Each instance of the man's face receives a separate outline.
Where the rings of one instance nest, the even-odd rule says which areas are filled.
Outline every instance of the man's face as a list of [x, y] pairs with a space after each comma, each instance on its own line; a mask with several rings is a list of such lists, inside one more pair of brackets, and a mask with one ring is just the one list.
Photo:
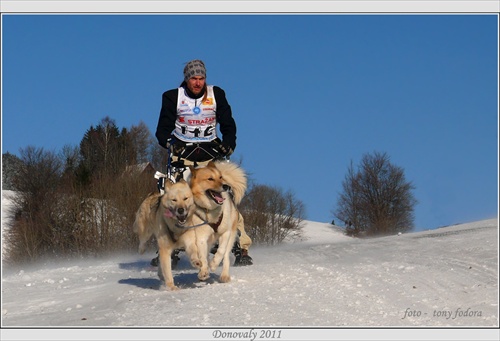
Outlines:
[[205, 77], [199, 76], [195, 76], [190, 78], [187, 82], [187, 86], [190, 91], [196, 95], [200, 94], [200, 93], [203, 89], [205, 85]]

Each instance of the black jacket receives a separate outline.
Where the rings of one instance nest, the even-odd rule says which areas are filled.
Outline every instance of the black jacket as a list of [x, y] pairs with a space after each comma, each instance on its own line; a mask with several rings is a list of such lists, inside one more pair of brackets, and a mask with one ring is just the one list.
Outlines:
[[[163, 92], [162, 99], [162, 104], [156, 132], [156, 136], [160, 145], [166, 147], [167, 140], [171, 135], [175, 128], [175, 124], [177, 117], [177, 110], [178, 88]], [[231, 108], [225, 96], [225, 92], [220, 87], [214, 86], [213, 89], [217, 108], [216, 111], [216, 120], [219, 125], [220, 132], [222, 133], [222, 140], [224, 144], [228, 145], [231, 149], [235, 150], [236, 144], [236, 125], [232, 115]], [[200, 98], [205, 94], [203, 92], [196, 96], [191, 91], [185, 87], [185, 89], [189, 97], [196, 99]]]

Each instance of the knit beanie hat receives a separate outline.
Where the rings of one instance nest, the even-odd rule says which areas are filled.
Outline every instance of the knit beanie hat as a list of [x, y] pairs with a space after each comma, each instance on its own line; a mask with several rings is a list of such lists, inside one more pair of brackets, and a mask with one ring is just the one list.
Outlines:
[[204, 64], [203, 61], [199, 60], [193, 60], [189, 62], [185, 65], [184, 72], [184, 80], [187, 81], [191, 78], [197, 76], [207, 77], [206, 76], [206, 69]]

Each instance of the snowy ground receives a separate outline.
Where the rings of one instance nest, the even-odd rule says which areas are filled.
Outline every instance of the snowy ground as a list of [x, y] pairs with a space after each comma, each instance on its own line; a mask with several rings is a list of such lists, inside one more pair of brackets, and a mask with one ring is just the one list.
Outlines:
[[[142, 326], [165, 327], [257, 327], [266, 328], [307, 327], [498, 327], [498, 220], [493, 219], [422, 232], [363, 240], [346, 237], [336, 228], [324, 223], [306, 222], [303, 241], [272, 247], [252, 247], [250, 254], [254, 260], [254, 266], [231, 268], [232, 282], [225, 284], [217, 283], [220, 267], [207, 283], [198, 283], [196, 272], [183, 257], [174, 273], [174, 280], [182, 289], [175, 292], [160, 290], [160, 283], [155, 270], [148, 264], [154, 253], [143, 255], [123, 255], [105, 259], [82, 260], [63, 263], [47, 263], [26, 267], [3, 267], [2, 286], [2, 327], [9, 327], [110, 327], [135, 327]], [[292, 339], [296, 330], [284, 329], [280, 339]], [[211, 331], [202, 329], [207, 339], [218, 338]]]

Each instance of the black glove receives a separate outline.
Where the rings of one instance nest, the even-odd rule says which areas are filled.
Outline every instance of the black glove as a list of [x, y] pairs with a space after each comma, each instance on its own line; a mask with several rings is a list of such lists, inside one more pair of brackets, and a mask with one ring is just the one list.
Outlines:
[[219, 147], [220, 151], [222, 152], [223, 156], [227, 157], [231, 155], [233, 153], [233, 149], [226, 143], [222, 142]]
[[171, 149], [175, 155], [181, 154], [185, 147], [185, 146], [184, 142], [177, 139], [175, 136], [171, 135], [172, 136], [168, 138], [166, 143], [166, 147], [167, 149]]

